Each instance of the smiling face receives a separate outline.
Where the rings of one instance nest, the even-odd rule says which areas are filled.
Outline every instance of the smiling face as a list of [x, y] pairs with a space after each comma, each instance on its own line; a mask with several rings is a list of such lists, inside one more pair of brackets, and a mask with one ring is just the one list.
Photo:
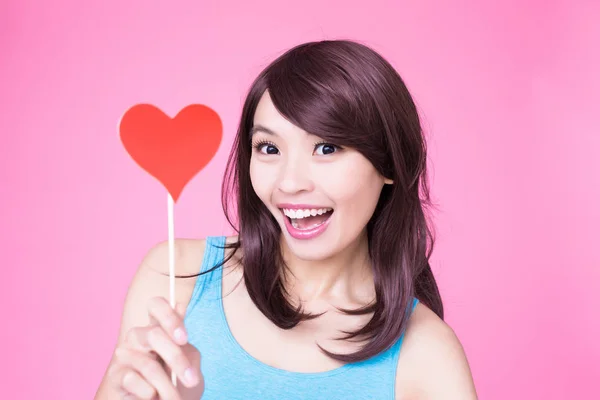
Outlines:
[[366, 227], [376, 207], [383, 184], [392, 183], [385, 179], [361, 153], [351, 148], [342, 148], [326, 142], [294, 125], [283, 117], [274, 106], [269, 95], [266, 91], [255, 110], [252, 140], [252, 152], [250, 164], [250, 176], [253, 188], [257, 195], [274, 216], [280, 226], [288, 246], [297, 257], [306, 260], [322, 260], [333, 256], [365, 237]]

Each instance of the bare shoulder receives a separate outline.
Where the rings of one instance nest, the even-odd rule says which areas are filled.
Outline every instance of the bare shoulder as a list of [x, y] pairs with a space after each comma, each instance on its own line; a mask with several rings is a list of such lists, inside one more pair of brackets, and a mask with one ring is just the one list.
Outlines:
[[[149, 248], [139, 264], [135, 273], [129, 285], [124, 302], [116, 346], [118, 346], [124, 342], [130, 330], [135, 327], [145, 326], [149, 324], [148, 307], [150, 301], [158, 296], [169, 300], [170, 294], [169, 264], [170, 246], [169, 241], [163, 241]], [[206, 243], [205, 239], [176, 239], [174, 242], [175, 274], [187, 276], [199, 273]], [[180, 278], [175, 280], [175, 301], [186, 306], [189, 302], [195, 282], [195, 278]], [[114, 394], [108, 387], [106, 381], [106, 374], [114, 361], [114, 354], [113, 354], [95, 398], [112, 398]]]
[[[149, 321], [147, 310], [148, 301], [155, 297], [163, 297], [169, 300], [170, 294], [169, 264], [170, 246], [169, 241], [162, 241], [150, 247], [141, 261], [130, 283], [125, 299], [118, 343], [122, 341], [126, 332], [132, 327], [148, 325]], [[175, 281], [175, 301], [183, 305], [187, 308], [203, 261], [206, 247], [206, 239], [195, 239], [182, 238], [174, 240], [173, 248], [175, 273], [178, 277]], [[237, 237], [227, 237], [227, 242], [237, 241]]]
[[[199, 262], [202, 260], [206, 245], [206, 239], [194, 239], [180, 238], [175, 240], [173, 245], [175, 264], [175, 271], [177, 275], [188, 275], [198, 273], [200, 266]], [[168, 241], [163, 241], [150, 248], [142, 263], [141, 267], [146, 268], [159, 274], [168, 276], [169, 272], [169, 263], [170, 245]]]
[[430, 309], [422, 303], [418, 303], [409, 321], [400, 353], [396, 378], [396, 400], [442, 399], [459, 399], [464, 400], [477, 398], [476, 392], [469, 364], [461, 342], [451, 327], [442, 320]]
[[[195, 277], [200, 271], [201, 266], [203, 262], [206, 249], [206, 238], [198, 239], [179, 238], [174, 241], [175, 274], [182, 277], [177, 280], [177, 285], [193, 286], [195, 283]], [[168, 241], [164, 241], [157, 244], [151, 248], [144, 259], [140, 268], [145, 269], [164, 277], [168, 278], [169, 274], [169, 260], [170, 246]], [[229, 236], [225, 238], [228, 245], [234, 242], [239, 238], [236, 236]], [[177, 300], [186, 304], [190, 300], [185, 296]]]
[[[206, 248], [206, 238], [198, 239], [179, 238], [174, 241], [175, 269], [175, 274], [188, 276], [198, 274], [203, 260]], [[168, 276], [169, 272], [169, 241], [163, 241], [151, 248], [145, 258], [142, 266], [162, 275]], [[238, 240], [238, 236], [227, 236], [226, 243], [230, 244]]]
[[[168, 241], [163, 241], [151, 246], [142, 259], [130, 283], [125, 300], [119, 342], [124, 338], [123, 336], [127, 330], [134, 326], [143, 326], [150, 322], [147, 313], [147, 305], [151, 298], [162, 297], [169, 299], [170, 295], [169, 267], [170, 245]], [[175, 239], [173, 248], [175, 272], [176, 276], [191, 276], [199, 272], [205, 246], [205, 239]], [[175, 283], [175, 301], [187, 306], [192, 293], [196, 278], [176, 278]]]

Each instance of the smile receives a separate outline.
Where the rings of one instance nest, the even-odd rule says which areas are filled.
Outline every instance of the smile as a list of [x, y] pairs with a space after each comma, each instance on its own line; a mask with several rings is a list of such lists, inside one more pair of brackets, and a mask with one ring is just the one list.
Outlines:
[[294, 238], [299, 239], [311, 239], [317, 237], [325, 231], [329, 224], [333, 210], [332, 208], [313, 208], [299, 209], [283, 208], [281, 210], [284, 215], [285, 224], [289, 234]]

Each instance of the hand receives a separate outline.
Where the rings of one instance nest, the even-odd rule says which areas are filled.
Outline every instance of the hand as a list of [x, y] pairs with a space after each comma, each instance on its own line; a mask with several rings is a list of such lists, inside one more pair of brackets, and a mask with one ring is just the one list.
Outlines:
[[[141, 327], [135, 327], [129, 330], [123, 343], [115, 349], [115, 359], [108, 373], [108, 381], [123, 395], [122, 399], [199, 400], [203, 394], [204, 383], [200, 368], [200, 354], [194, 346], [188, 343], [183, 322], [184, 308], [178, 304], [175, 311], [163, 297], [154, 297], [149, 301], [148, 308], [150, 319], [150, 325]], [[173, 386], [171, 375], [172, 369], [177, 373], [177, 389]]]

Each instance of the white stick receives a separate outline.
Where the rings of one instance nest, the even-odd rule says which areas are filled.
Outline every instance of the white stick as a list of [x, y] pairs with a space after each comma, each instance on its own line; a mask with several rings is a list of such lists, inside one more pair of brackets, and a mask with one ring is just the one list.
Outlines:
[[[175, 309], [175, 263], [174, 228], [174, 217], [173, 215], [174, 201], [169, 192], [168, 195], [168, 231], [169, 253], [170, 289], [170, 304], [173, 309]], [[176, 374], [174, 370], [172, 370], [171, 378], [173, 383], [174, 387], [177, 387], [177, 378]]]

